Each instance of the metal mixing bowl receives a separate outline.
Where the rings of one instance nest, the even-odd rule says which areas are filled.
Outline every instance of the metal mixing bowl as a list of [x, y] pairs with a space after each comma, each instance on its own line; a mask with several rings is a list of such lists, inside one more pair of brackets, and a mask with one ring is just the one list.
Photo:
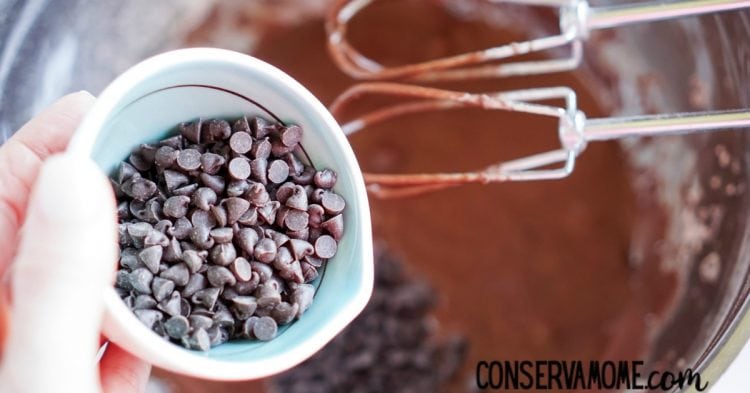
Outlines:
[[[728, 367], [750, 335], [750, 316], [748, 312], [750, 236], [746, 213], [750, 199], [748, 192], [748, 135], [739, 131], [683, 137], [671, 137], [621, 143], [634, 170], [633, 188], [644, 202], [635, 222], [630, 257], [633, 268], [653, 259], [661, 270], [673, 272], [677, 281], [663, 285], [676, 287], [679, 295], [670, 315], [652, 338], [649, 353], [652, 364], [664, 369], [694, 367], [713, 382]], [[184, 38], [212, 9], [212, 2], [151, 1], [35, 0], [0, 0], [0, 142], [5, 139], [33, 114], [64, 93], [82, 88], [97, 93], [122, 70], [148, 56], [183, 45]], [[750, 45], [745, 38], [750, 34], [750, 13], [740, 12], [622, 28], [612, 32], [594, 34], [586, 45], [586, 61], [581, 70], [612, 114], [742, 108], [750, 105], [750, 91], [744, 87], [750, 79]], [[287, 24], [303, 18], [306, 13], [319, 13], [325, 9], [325, 1], [283, 1], [274, 5], [289, 11], [281, 14]], [[230, 49], [251, 50], [254, 37], [230, 32], [220, 45]], [[246, 5], [261, 10], [273, 2], [254, 2]], [[654, 223], [655, 209], [663, 219]]]

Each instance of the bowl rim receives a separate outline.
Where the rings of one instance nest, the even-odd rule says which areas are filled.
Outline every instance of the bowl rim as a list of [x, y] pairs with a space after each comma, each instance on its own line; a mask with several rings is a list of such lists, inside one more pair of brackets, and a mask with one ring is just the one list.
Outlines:
[[141, 356], [147, 355], [147, 361], [171, 371], [212, 380], [249, 380], [273, 375], [295, 366], [313, 355], [348, 325], [364, 308], [369, 300], [374, 284], [374, 261], [370, 211], [364, 179], [353, 151], [339, 125], [327, 109], [312, 93], [286, 73], [263, 61], [248, 55], [228, 50], [215, 48], [190, 48], [165, 52], [144, 60], [125, 71], [104, 89], [75, 132], [65, 154], [91, 157], [99, 132], [130, 91], [160, 72], [192, 62], [226, 63], [260, 73], [288, 88], [290, 92], [308, 103], [312, 112], [330, 130], [329, 135], [333, 143], [342, 153], [347, 166], [352, 171], [354, 196], [358, 201], [359, 211], [349, 212], [357, 215], [358, 233], [356, 249], [362, 265], [360, 280], [361, 284], [338, 312], [291, 350], [285, 350], [278, 354], [261, 360], [243, 361], [224, 361], [205, 357], [166, 341], [159, 337], [139, 321], [120, 299], [112, 286], [105, 289], [104, 298], [106, 312], [104, 326], [106, 335], [107, 326], [111, 323], [131, 338], [135, 338], [134, 342], [124, 343], [124, 349]]

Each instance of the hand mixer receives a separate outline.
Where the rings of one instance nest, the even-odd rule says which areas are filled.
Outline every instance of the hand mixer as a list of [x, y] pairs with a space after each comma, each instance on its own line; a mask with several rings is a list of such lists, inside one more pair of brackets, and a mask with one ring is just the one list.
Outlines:
[[[337, 116], [348, 103], [365, 95], [385, 95], [418, 99], [410, 102], [395, 104], [363, 115], [342, 125], [343, 132], [350, 134], [377, 123], [410, 113], [471, 107], [527, 113], [557, 118], [560, 148], [522, 158], [495, 164], [474, 172], [423, 174], [364, 174], [371, 192], [380, 197], [396, 197], [412, 195], [467, 183], [490, 183], [497, 182], [560, 179], [572, 174], [576, 159], [589, 142], [635, 137], [683, 134], [705, 131], [750, 127], [750, 110], [711, 111], [612, 118], [589, 119], [577, 106], [576, 92], [567, 87], [550, 87], [486, 93], [470, 93], [396, 83], [378, 82], [365, 82], [353, 86], [340, 95], [329, 108]], [[332, 9], [327, 22], [329, 50], [340, 68], [357, 79], [407, 78], [420, 81], [439, 81], [549, 73], [574, 69], [582, 59], [582, 42], [591, 30], [614, 27], [632, 23], [660, 20], [750, 7], [750, 1], [698, 0], [647, 3], [592, 9], [585, 0], [486, 0], [495, 3], [515, 3], [559, 8], [561, 34], [421, 63], [388, 68], [362, 55], [345, 40], [348, 22], [374, 0], [355, 0], [341, 1]], [[494, 64], [486, 63], [571, 44], [571, 56], [567, 58]], [[556, 106], [548, 103], [555, 100], [564, 104]]]

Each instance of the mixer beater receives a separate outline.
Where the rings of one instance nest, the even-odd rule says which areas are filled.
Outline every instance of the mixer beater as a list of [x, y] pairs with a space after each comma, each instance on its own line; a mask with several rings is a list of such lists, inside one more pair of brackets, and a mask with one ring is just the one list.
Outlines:
[[[413, 195], [468, 183], [490, 183], [510, 181], [546, 180], [565, 178], [573, 172], [576, 159], [590, 142], [633, 137], [668, 135], [750, 127], [750, 110], [746, 109], [590, 119], [577, 106], [576, 92], [567, 87], [549, 87], [485, 93], [470, 93], [391, 82], [365, 82], [350, 87], [333, 102], [329, 110], [338, 118], [347, 104], [368, 94], [415, 99], [375, 110], [341, 125], [346, 134], [351, 134], [370, 126], [405, 114], [472, 107], [485, 109], [527, 113], [556, 119], [560, 148], [492, 165], [477, 171], [452, 173], [418, 174], [379, 174], [365, 173], [365, 179], [371, 192], [380, 197], [397, 197]], [[628, 24], [740, 9], [750, 6], [749, 0], [695, 0], [645, 3], [613, 7], [591, 8], [585, 0], [486, 0], [495, 3], [512, 3], [559, 8], [560, 35], [504, 45], [480, 51], [409, 65], [386, 67], [363, 55], [347, 42], [345, 36], [349, 21], [374, 0], [339, 1], [328, 16], [327, 25], [329, 49], [338, 66], [352, 77], [370, 80], [401, 78], [425, 82], [539, 74], [571, 70], [577, 67], [582, 57], [583, 41], [591, 30], [614, 27]], [[489, 64], [516, 56], [566, 45], [571, 45], [571, 54], [568, 58]]]

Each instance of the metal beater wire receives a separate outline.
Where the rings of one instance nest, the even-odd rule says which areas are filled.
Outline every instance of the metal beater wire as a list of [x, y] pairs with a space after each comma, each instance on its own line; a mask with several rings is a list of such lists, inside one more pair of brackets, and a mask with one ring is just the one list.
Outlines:
[[[339, 118], [349, 103], [368, 95], [380, 95], [413, 98], [418, 100], [389, 106], [372, 111], [342, 125], [344, 132], [350, 135], [369, 127], [409, 113], [446, 110], [473, 107], [477, 108], [534, 114], [558, 119], [557, 131], [561, 148], [509, 161], [497, 163], [476, 171], [426, 174], [381, 174], [365, 173], [365, 179], [371, 192], [382, 198], [409, 196], [469, 183], [495, 183], [500, 182], [560, 179], [569, 176], [574, 169], [576, 159], [590, 142], [636, 137], [672, 135], [750, 127], [750, 110], [712, 111], [625, 117], [587, 119], [585, 113], [578, 109], [576, 93], [568, 87], [550, 87], [486, 93], [470, 93], [396, 83], [371, 82], [355, 85], [340, 95], [330, 107], [332, 113]], [[564, 105], [556, 106], [540, 102], [562, 101]]]
[[[444, 81], [550, 73], [575, 69], [581, 63], [583, 51], [582, 44], [592, 30], [612, 28], [635, 23], [648, 22], [734, 10], [750, 7], [750, 0], [688, 0], [672, 2], [661, 1], [629, 4], [607, 7], [590, 7], [587, 0], [485, 0], [492, 3], [504, 3], [552, 8], [556, 8], [559, 18], [560, 34], [505, 44], [486, 49], [429, 61], [392, 67], [387, 67], [361, 53], [346, 40], [348, 25], [356, 15], [377, 0], [339, 0], [334, 4], [327, 18], [328, 47], [333, 59], [342, 70], [354, 78], [366, 80], [379, 80], [400, 78], [422, 81]], [[550, 59], [496, 63], [510, 58], [569, 45], [570, 51], [567, 57]]]

